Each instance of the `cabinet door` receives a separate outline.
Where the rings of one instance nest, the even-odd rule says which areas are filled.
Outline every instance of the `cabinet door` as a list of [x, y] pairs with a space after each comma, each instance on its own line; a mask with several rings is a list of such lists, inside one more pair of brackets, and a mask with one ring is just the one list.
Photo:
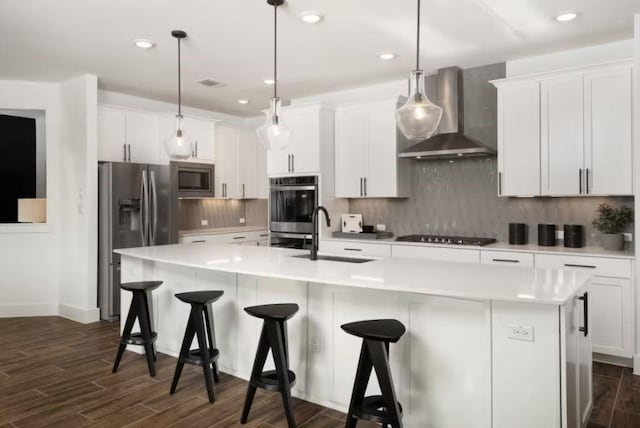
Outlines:
[[126, 161], [125, 146], [125, 111], [106, 107], [98, 107], [98, 160], [103, 161], [108, 161], [119, 162]]
[[440, 261], [445, 261], [471, 263], [480, 263], [480, 250], [476, 249], [449, 248], [441, 247], [436, 247], [416, 245], [398, 245], [394, 244], [392, 247], [392, 258], [398, 258], [421, 259]]
[[125, 128], [126, 142], [130, 151], [130, 161], [137, 163], [145, 163], [158, 164], [160, 161], [160, 155], [159, 151], [160, 147], [159, 120], [155, 114], [129, 111], [126, 114]]
[[191, 160], [195, 162], [202, 162], [207, 163], [215, 161], [215, 124], [210, 121], [188, 117], [184, 117], [184, 123], [185, 135], [187, 136], [187, 140], [191, 142], [193, 155]]
[[589, 194], [600, 195], [632, 195], [632, 82], [631, 69], [619, 69], [589, 74], [584, 76], [585, 88], [585, 160], [589, 181], [588, 186]]
[[[367, 133], [367, 107], [362, 105], [339, 108], [335, 113], [335, 187], [336, 197], [343, 198], [363, 197], [363, 180], [365, 176]], [[388, 163], [390, 159], [386, 159], [384, 164]]]
[[292, 172], [297, 174], [304, 173], [311, 173], [320, 171], [319, 147], [320, 143], [320, 113], [318, 107], [306, 107], [302, 108], [292, 108], [284, 111], [283, 114], [284, 123], [291, 129], [291, 138], [289, 146], [284, 150], [292, 155], [291, 164]]
[[498, 105], [498, 192], [500, 196], [531, 196], [540, 195], [540, 91], [538, 82], [525, 82], [527, 83], [505, 85], [499, 88]]
[[633, 339], [632, 335], [633, 323], [631, 304], [633, 299], [630, 280], [612, 278], [594, 277], [590, 289], [590, 297], [589, 302], [591, 311], [591, 328], [593, 351], [609, 355], [629, 358], [633, 357]]
[[237, 129], [224, 126], [216, 126], [216, 147], [215, 182], [215, 193], [216, 197], [231, 198], [239, 198], [238, 189], [238, 176], [237, 172], [238, 166], [238, 145], [239, 133]]
[[238, 186], [237, 193], [242, 198], [253, 199], [258, 197], [257, 186], [257, 170], [258, 166], [257, 145], [257, 137], [255, 133], [247, 130], [239, 130], [238, 169]]
[[398, 160], [397, 156], [396, 135], [395, 102], [386, 101], [370, 104], [367, 122], [368, 141], [366, 158], [367, 164], [367, 169], [365, 185], [365, 197], [393, 197], [398, 196], [397, 169]]
[[583, 193], [584, 143], [583, 132], [584, 128], [583, 105], [583, 80], [582, 75], [554, 79], [542, 82], [541, 86], [542, 112], [541, 123], [542, 137], [541, 152], [542, 194], [555, 196], [568, 195], [578, 195]]
[[256, 170], [257, 178], [257, 183], [256, 198], [261, 199], [268, 199], [269, 195], [269, 180], [267, 168], [267, 156], [268, 154], [264, 147], [257, 141], [257, 137], [254, 131], [254, 138], [256, 138], [256, 154], [257, 166]]

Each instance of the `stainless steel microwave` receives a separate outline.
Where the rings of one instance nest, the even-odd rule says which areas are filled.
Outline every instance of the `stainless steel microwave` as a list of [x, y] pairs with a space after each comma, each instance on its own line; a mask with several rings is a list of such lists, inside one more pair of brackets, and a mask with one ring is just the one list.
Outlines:
[[183, 162], [171, 162], [171, 173], [174, 186], [177, 186], [177, 197], [183, 197], [198, 198], [215, 197], [214, 190], [214, 165], [210, 164]]

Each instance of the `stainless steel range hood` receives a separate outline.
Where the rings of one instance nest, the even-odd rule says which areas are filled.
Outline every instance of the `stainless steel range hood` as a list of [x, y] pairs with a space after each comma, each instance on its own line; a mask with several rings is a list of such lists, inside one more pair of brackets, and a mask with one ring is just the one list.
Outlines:
[[[442, 119], [438, 129], [438, 134], [432, 137], [413, 145], [399, 153], [397, 157], [417, 159], [440, 159], [466, 157], [491, 156], [497, 154], [495, 149], [465, 134], [464, 114], [463, 71], [458, 67], [449, 67], [438, 71], [437, 78], [437, 89], [438, 95], [436, 104], [440, 105], [443, 109]], [[496, 100], [483, 104], [488, 108], [497, 109]], [[492, 129], [496, 130], [495, 123]]]

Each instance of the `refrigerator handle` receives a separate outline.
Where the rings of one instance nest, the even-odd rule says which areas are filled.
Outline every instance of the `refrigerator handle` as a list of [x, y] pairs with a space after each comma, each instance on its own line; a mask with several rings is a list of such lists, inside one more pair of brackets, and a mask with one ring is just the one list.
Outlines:
[[149, 230], [150, 237], [149, 238], [149, 244], [153, 246], [155, 244], [157, 232], [157, 195], [157, 190], [155, 176], [155, 171], [150, 171], [150, 183], [151, 185], [150, 192], [152, 208], [152, 223]]
[[142, 246], [147, 246], [148, 244], [147, 238], [148, 224], [148, 212], [149, 208], [148, 203], [148, 198], [147, 179], [146, 170], [142, 170], [142, 177], [140, 193], [140, 226], [141, 234]]

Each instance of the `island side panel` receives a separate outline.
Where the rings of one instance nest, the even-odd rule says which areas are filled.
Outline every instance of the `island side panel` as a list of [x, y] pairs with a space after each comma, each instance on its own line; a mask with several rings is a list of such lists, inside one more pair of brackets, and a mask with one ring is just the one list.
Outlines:
[[[559, 306], [532, 303], [500, 302], [492, 301], [492, 313], [493, 419], [493, 428], [540, 428], [561, 428], [561, 397], [560, 314]], [[514, 326], [533, 329], [532, 341], [515, 339], [509, 337]]]

